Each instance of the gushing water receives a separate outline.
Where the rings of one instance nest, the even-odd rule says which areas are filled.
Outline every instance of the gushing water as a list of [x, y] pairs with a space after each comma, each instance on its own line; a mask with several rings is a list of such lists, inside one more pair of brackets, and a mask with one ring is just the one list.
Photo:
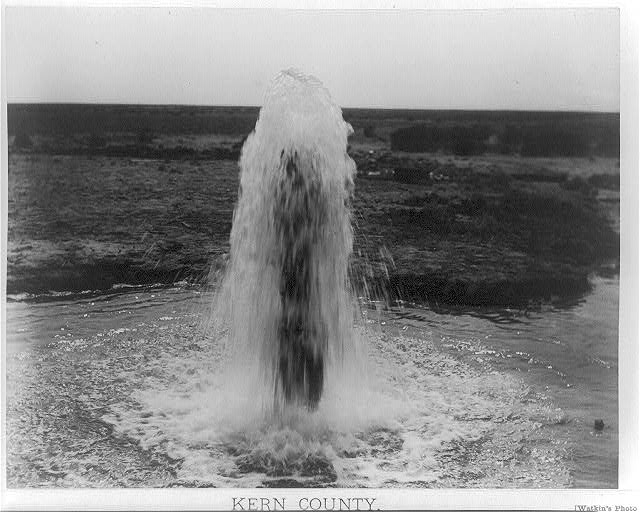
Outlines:
[[350, 207], [355, 165], [347, 153], [347, 139], [353, 130], [318, 79], [290, 70], [278, 74], [269, 88], [255, 128], [243, 146], [240, 162], [240, 192], [233, 219], [230, 258], [213, 316], [226, 322], [231, 376], [235, 394], [244, 392], [249, 408], [279, 414], [296, 405], [315, 411], [325, 391], [340, 381], [345, 365], [355, 363], [354, 307], [348, 279], [348, 264], [352, 246]]

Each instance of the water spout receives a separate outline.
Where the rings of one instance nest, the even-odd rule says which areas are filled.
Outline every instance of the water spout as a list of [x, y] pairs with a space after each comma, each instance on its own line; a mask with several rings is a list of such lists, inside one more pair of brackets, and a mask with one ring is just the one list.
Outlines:
[[271, 84], [254, 130], [244, 144], [240, 160], [240, 192], [233, 219], [230, 259], [218, 302], [226, 309], [229, 331], [229, 344], [237, 368], [243, 367], [246, 374], [258, 375], [250, 392], [260, 398], [264, 408], [280, 411], [290, 406], [301, 406], [313, 411], [318, 406], [329, 374], [337, 369], [353, 338], [353, 303], [348, 278], [348, 267], [353, 235], [351, 226], [350, 207], [355, 165], [347, 153], [347, 138], [352, 132], [351, 126], [343, 120], [341, 110], [333, 102], [328, 92], [317, 79], [289, 69], [279, 74]]

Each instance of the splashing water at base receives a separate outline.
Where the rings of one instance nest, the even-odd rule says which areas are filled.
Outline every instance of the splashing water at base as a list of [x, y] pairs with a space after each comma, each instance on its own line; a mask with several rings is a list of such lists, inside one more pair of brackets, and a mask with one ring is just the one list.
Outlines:
[[[225, 333], [199, 333], [204, 307], [213, 299], [209, 293], [177, 288], [163, 291], [127, 293], [114, 297], [83, 299], [52, 304], [12, 304], [13, 317], [59, 328], [61, 320], [69, 327], [42, 345], [16, 349], [8, 359], [8, 480], [12, 486], [187, 486], [253, 487], [257, 486], [560, 487], [571, 485], [572, 456], [584, 445], [584, 427], [590, 416], [567, 416], [547, 394], [523, 381], [517, 354], [485, 349], [474, 333], [499, 333], [502, 328], [487, 321], [477, 322], [472, 333], [460, 329], [460, 317], [432, 315], [437, 323], [414, 328], [387, 315], [380, 319], [366, 318], [366, 330], [357, 325], [354, 336], [366, 342], [369, 365], [376, 379], [368, 385], [335, 386], [329, 381], [315, 413], [294, 406], [279, 416], [264, 416], [247, 406], [249, 399], [236, 400], [225, 379]], [[532, 325], [524, 345], [533, 348], [545, 319]], [[615, 432], [606, 431], [591, 441], [590, 447], [606, 442]], [[561, 326], [574, 325], [576, 314], [561, 313]], [[576, 385], [573, 404], [582, 392]], [[549, 369], [546, 382], [557, 376]], [[15, 324], [12, 344], [18, 343]], [[83, 316], [90, 311], [90, 323]]]
[[231, 386], [234, 401], [245, 400], [244, 407], [267, 416], [291, 414], [290, 406], [303, 406], [310, 410], [316, 409], [324, 393], [335, 391], [346, 365], [352, 376], [357, 364], [352, 300], [348, 283], [348, 262], [352, 247], [352, 235], [349, 206], [356, 166], [347, 153], [347, 137], [353, 131], [318, 79], [290, 70], [277, 75], [268, 92], [254, 131], [245, 141], [240, 160], [240, 192], [233, 219], [230, 260], [213, 313], [214, 322], [222, 322], [228, 329], [229, 361], [227, 379]]

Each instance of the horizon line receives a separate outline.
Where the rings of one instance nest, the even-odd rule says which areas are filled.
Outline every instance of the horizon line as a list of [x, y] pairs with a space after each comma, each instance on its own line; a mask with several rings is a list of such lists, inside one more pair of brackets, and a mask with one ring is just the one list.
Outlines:
[[[524, 108], [483, 108], [475, 107], [471, 108], [457, 107], [391, 107], [369, 106], [338, 106], [343, 110], [383, 110], [428, 111], [485, 112], [510, 112], [533, 113], [533, 112], [550, 113], [583, 114], [616, 114], [620, 115], [620, 110], [592, 110], [560, 109], [542, 108], [538, 109]], [[112, 106], [135, 107], [182, 107], [205, 108], [251, 108], [260, 109], [261, 105], [219, 104], [163, 103], [141, 103], [93, 102], [71, 101], [6, 101], [6, 105], [56, 105], [79, 106]]]

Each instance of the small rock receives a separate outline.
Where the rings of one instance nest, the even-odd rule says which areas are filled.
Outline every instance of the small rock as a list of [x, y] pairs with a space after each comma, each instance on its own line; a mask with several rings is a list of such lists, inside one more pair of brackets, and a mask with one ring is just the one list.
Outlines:
[[594, 429], [597, 431], [602, 431], [604, 428], [604, 421], [601, 419], [596, 419], [594, 422]]

